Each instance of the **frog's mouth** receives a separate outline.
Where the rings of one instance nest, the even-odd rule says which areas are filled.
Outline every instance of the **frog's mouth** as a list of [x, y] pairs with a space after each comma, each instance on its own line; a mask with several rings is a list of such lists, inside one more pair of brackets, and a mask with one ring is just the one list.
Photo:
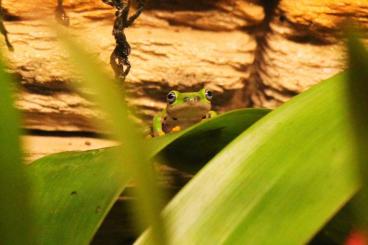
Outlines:
[[211, 108], [211, 105], [208, 103], [193, 103], [189, 104], [185, 103], [181, 105], [175, 105], [174, 107], [168, 106], [167, 108], [167, 112], [169, 116], [170, 114], [171, 119], [179, 121], [193, 121], [193, 122], [202, 120], [202, 119], [206, 118], [207, 115]]

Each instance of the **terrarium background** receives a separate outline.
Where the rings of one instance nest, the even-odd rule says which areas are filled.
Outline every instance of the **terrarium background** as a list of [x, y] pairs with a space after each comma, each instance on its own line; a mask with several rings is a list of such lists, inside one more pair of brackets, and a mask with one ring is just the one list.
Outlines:
[[[132, 47], [131, 61], [132, 70], [127, 79], [126, 83], [131, 93], [131, 102], [138, 107], [138, 111], [148, 122], [152, 115], [163, 107], [165, 94], [171, 89], [189, 90], [198, 89], [204, 84], [216, 93], [214, 105], [217, 110], [223, 111], [244, 106], [275, 107], [294, 95], [305, 90], [318, 81], [327, 78], [344, 69], [344, 57], [338, 24], [350, 16], [366, 27], [368, 20], [368, 1], [358, 1], [348, 0], [338, 1], [300, 0], [269, 1], [211, 0], [149, 0], [145, 11], [133, 27], [125, 31]], [[24, 128], [53, 131], [95, 131], [94, 127], [89, 123], [91, 118], [98, 116], [92, 105], [71, 91], [68, 86], [73, 80], [68, 64], [68, 56], [57, 46], [57, 38], [46, 28], [45, 19], [52, 18], [56, 2], [51, 0], [21, 1], [3, 0], [9, 37], [15, 48], [15, 52], [6, 52], [10, 62], [10, 71], [16, 75], [21, 86], [17, 106], [25, 113]], [[89, 48], [108, 67], [109, 56], [114, 46], [114, 40], [111, 32], [114, 15], [114, 10], [99, 0], [65, 0], [65, 6], [71, 19], [70, 29], [78, 36], [86, 40]]]

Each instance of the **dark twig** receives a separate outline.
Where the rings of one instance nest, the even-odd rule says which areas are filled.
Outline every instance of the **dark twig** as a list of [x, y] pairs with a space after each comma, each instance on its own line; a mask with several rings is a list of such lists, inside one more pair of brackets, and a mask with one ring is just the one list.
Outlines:
[[58, 0], [57, 3], [57, 7], [55, 9], [55, 17], [57, 21], [61, 24], [65, 26], [69, 26], [70, 22], [69, 18], [66, 13], [63, 6], [63, 0]]
[[[131, 0], [123, 1], [125, 0], [101, 0], [105, 3], [116, 8], [115, 19], [113, 30], [112, 34], [114, 35], [116, 42], [116, 46], [110, 57], [110, 62], [111, 66], [114, 71], [116, 78], [124, 81], [130, 70], [131, 66], [128, 57], [131, 51], [131, 48], [125, 36], [124, 29], [132, 25], [142, 12], [143, 10], [144, 4], [143, 0], [137, 0], [138, 4], [138, 9], [133, 15], [129, 17], [129, 13], [131, 5]], [[126, 67], [124, 70], [124, 65]]]
[[5, 27], [3, 20], [4, 19], [3, 12], [2, 4], [2, 0], [0, 0], [0, 31], [3, 36], [4, 36], [6, 44], [9, 50], [13, 51], [14, 49], [8, 38], [8, 32]]

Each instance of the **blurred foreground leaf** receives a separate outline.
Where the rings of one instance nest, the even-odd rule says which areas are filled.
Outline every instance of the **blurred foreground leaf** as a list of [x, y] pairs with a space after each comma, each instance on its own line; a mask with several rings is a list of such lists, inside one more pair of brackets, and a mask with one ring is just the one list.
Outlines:
[[349, 61], [350, 68], [348, 73], [349, 77], [348, 96], [349, 100], [348, 101], [351, 108], [351, 117], [352, 119], [350, 123], [355, 136], [355, 153], [359, 167], [358, 169], [362, 183], [362, 188], [357, 198], [356, 207], [359, 219], [359, 223], [360, 229], [365, 229], [367, 235], [368, 233], [368, 53], [362, 42], [359, 41], [357, 33], [350, 31], [348, 39]]
[[122, 95], [123, 91], [116, 81], [110, 79], [95, 58], [82, 49], [81, 46], [71, 39], [67, 32], [63, 31], [60, 27], [55, 27], [59, 38], [66, 48], [70, 55], [70, 59], [82, 76], [82, 88], [79, 88], [82, 93], [84, 88], [89, 89], [92, 94], [91, 98], [101, 109], [105, 116], [103, 123], [105, 130], [111, 132], [114, 139], [123, 144], [120, 148], [120, 152], [114, 160], [121, 164], [121, 168], [117, 170], [121, 173], [122, 183], [126, 181], [126, 175], [132, 177], [137, 184], [136, 193], [138, 201], [138, 207], [135, 208], [138, 218], [137, 223], [141, 228], [150, 225], [153, 227], [153, 235], [152, 244], [157, 244], [162, 245], [166, 244], [165, 239], [165, 230], [159, 214], [161, 205], [160, 200], [161, 196], [158, 190], [152, 165], [150, 163], [148, 154], [143, 141], [143, 136], [138, 133], [138, 129], [128, 117], [128, 109]]
[[[357, 190], [359, 185], [355, 173], [355, 139], [350, 127], [350, 108], [347, 102], [347, 83], [346, 72], [325, 81], [293, 99], [261, 119], [233, 141], [209, 162], [166, 207], [163, 213], [167, 226], [170, 244], [304, 244], [348, 201]], [[136, 244], [150, 244], [150, 232], [149, 231], [138, 240]]]
[[1, 194], [0, 209], [0, 244], [28, 244], [34, 242], [36, 235], [32, 233], [32, 211], [30, 207], [31, 188], [27, 177], [24, 171], [25, 166], [22, 163], [22, 156], [19, 139], [20, 131], [20, 127], [19, 116], [13, 105], [11, 89], [11, 78], [4, 72], [4, 68], [1, 57], [0, 60], [0, 148], [0, 190]]

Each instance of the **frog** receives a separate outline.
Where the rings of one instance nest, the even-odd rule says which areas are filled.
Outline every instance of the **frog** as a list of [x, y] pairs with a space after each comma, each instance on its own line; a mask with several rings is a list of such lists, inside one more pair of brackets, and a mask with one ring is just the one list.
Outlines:
[[160, 136], [164, 135], [171, 132], [176, 132], [187, 128], [195, 124], [214, 117], [218, 114], [215, 111], [211, 110], [211, 102], [213, 97], [213, 93], [209, 90], [205, 88], [203, 88], [196, 92], [181, 92], [173, 90], [168, 93], [166, 97], [166, 107], [158, 114], [154, 116], [152, 124], [152, 129], [153, 137]]

